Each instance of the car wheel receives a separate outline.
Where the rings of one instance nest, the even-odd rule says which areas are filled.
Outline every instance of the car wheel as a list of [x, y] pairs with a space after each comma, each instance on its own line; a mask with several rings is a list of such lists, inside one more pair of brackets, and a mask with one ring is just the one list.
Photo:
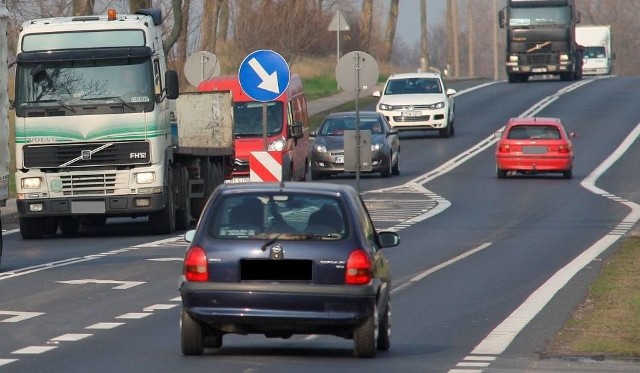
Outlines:
[[572, 174], [572, 169], [567, 170], [569, 171], [564, 171], [562, 174], [564, 179], [571, 179], [573, 175]]
[[379, 323], [377, 306], [374, 306], [374, 313], [368, 317], [364, 323], [355, 330], [353, 338], [354, 344], [354, 355], [359, 358], [372, 358], [376, 356], [376, 347], [378, 336], [378, 331]]
[[391, 176], [393, 172], [392, 169], [392, 153], [390, 153], [385, 167], [383, 171], [381, 171], [381, 175], [383, 178], [387, 178]]
[[379, 328], [379, 332], [377, 340], [377, 350], [382, 351], [388, 351], [390, 348], [391, 324], [391, 305], [389, 301], [387, 304], [386, 311], [380, 320]]
[[449, 124], [444, 128], [439, 130], [439, 136], [443, 138], [447, 138], [451, 136], [451, 125]]
[[396, 161], [392, 169], [392, 174], [395, 175], [399, 175], [400, 173], [399, 162], [400, 164], [400, 153], [399, 149], [397, 153], [396, 151]]
[[453, 121], [451, 121], [449, 125], [450, 129], [450, 136], [455, 136], [455, 122]]
[[501, 179], [506, 178], [507, 172], [506, 170], [501, 169], [497, 167], [496, 168], [496, 175], [498, 179]]
[[187, 356], [202, 355], [204, 351], [204, 339], [202, 329], [200, 325], [188, 315], [188, 314], [184, 309], [182, 310], [180, 327], [181, 331], [181, 345], [182, 353]]
[[211, 348], [221, 348], [222, 346], [223, 334], [217, 331], [216, 331], [209, 334], [204, 337], [204, 347]]

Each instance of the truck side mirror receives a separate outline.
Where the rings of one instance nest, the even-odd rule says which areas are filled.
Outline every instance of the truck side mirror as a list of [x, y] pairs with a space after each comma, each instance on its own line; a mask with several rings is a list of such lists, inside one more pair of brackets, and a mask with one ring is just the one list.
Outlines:
[[499, 22], [499, 26], [500, 28], [504, 28], [505, 26], [505, 10], [503, 9], [499, 11], [498, 16]]
[[177, 99], [179, 95], [179, 88], [178, 75], [176, 71], [172, 70], [165, 71], [165, 84], [166, 94], [167, 98], [172, 99]]
[[303, 124], [299, 121], [294, 121], [289, 127], [290, 136], [295, 139], [298, 139], [303, 137]]

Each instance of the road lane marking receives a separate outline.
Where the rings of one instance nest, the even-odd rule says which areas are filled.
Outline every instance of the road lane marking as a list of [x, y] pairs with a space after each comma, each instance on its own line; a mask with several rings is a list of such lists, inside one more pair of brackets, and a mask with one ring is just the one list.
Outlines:
[[17, 359], [0, 359], [0, 367], [11, 363], [19, 360]]
[[113, 329], [117, 327], [125, 324], [126, 323], [118, 322], [101, 322], [85, 327], [85, 329], [98, 329], [102, 330]]
[[40, 354], [57, 348], [59, 346], [30, 346], [12, 352], [12, 354]]
[[146, 317], [152, 315], [152, 313], [148, 313], [132, 312], [133, 313], [128, 313], [118, 316], [114, 317], [117, 319], [141, 319]]
[[78, 341], [84, 339], [93, 335], [94, 334], [90, 334], [68, 333], [52, 339], [49, 341], [56, 342], [61, 342]]
[[92, 284], [117, 284], [119, 285], [111, 288], [113, 289], [120, 290], [129, 289], [140, 285], [145, 284], [145, 282], [133, 281], [124, 281], [108, 280], [86, 279], [77, 279], [79, 280], [55, 281], [55, 282], [63, 284], [81, 285]]
[[0, 322], [11, 323], [19, 322], [45, 314], [41, 312], [33, 312], [11, 311], [0, 311], [0, 315], [9, 315], [14, 317], [7, 318], [3, 320], [0, 320]]

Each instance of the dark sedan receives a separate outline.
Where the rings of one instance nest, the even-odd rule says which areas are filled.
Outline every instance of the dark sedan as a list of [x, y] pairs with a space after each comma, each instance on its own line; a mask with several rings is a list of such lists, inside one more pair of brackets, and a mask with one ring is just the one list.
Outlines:
[[388, 265], [380, 249], [398, 245], [399, 237], [395, 232], [376, 232], [365, 206], [353, 186], [322, 183], [287, 182], [283, 183], [258, 183], [226, 184], [216, 189], [202, 215], [196, 229], [184, 235], [191, 243], [185, 257], [182, 283], [180, 289], [182, 298], [181, 337], [182, 352], [186, 355], [201, 355], [205, 347], [220, 348], [224, 334], [263, 334], [268, 337], [288, 338], [295, 334], [321, 334], [353, 339], [354, 353], [356, 357], [374, 357], [378, 350], [388, 350], [390, 346], [390, 297], [391, 279]]
[[[345, 172], [345, 130], [356, 130], [356, 112], [338, 112], [329, 114], [316, 132], [312, 132], [311, 136], [315, 138], [310, 150], [309, 158], [310, 164], [310, 177], [315, 180]], [[361, 111], [359, 115], [360, 130], [371, 131], [371, 172], [379, 172], [383, 178], [400, 174], [400, 142], [397, 130], [392, 129], [383, 115], [373, 111]]]

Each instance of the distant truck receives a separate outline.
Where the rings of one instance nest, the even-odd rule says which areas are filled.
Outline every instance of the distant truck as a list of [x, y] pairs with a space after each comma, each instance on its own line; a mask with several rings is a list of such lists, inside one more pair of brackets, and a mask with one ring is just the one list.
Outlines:
[[499, 11], [499, 28], [506, 28], [506, 71], [509, 83], [525, 82], [533, 75], [550, 75], [559, 76], [561, 80], [566, 81], [582, 79], [582, 48], [576, 43], [575, 34], [576, 24], [580, 22], [580, 15], [576, 8], [574, 0], [508, 0], [506, 7]]
[[576, 39], [577, 43], [584, 47], [583, 64], [582, 70], [584, 75], [609, 75], [612, 71], [612, 62], [615, 56], [611, 48], [611, 33], [609, 25], [585, 25], [576, 27]]
[[[8, 97], [8, 70], [7, 61], [8, 57], [7, 42], [7, 26], [9, 14], [6, 8], [4, 1], [0, 1], [0, 207], [4, 207], [8, 198], [9, 188], [9, 180], [10, 176], [9, 171], [10, 158], [9, 147], [9, 133], [8, 110], [9, 106]], [[2, 222], [0, 217], [0, 264], [3, 250]]]
[[176, 229], [186, 229], [200, 214], [210, 194], [226, 175], [230, 176], [233, 163], [233, 121], [232, 98], [230, 91], [213, 94], [179, 94], [177, 72], [167, 70], [162, 41], [162, 16], [159, 9], [143, 9], [133, 14], [120, 15], [110, 8], [106, 15], [52, 18], [27, 21], [22, 25], [16, 59], [15, 99], [16, 129], [15, 133], [17, 206], [21, 236], [25, 239], [35, 239], [61, 231], [65, 235], [75, 235], [81, 225], [101, 225], [111, 217], [148, 217], [150, 230], [155, 234], [170, 234]]

